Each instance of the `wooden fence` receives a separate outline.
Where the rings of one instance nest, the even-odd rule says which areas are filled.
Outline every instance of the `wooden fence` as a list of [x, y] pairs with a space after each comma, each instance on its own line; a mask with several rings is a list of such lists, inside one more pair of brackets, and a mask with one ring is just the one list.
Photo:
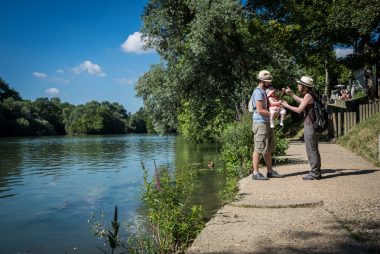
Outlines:
[[338, 138], [348, 132], [352, 127], [368, 118], [376, 113], [380, 112], [380, 104], [379, 100], [369, 104], [365, 104], [359, 105], [354, 109], [350, 109], [341, 107], [337, 108], [332, 107], [329, 104], [329, 136], [332, 138]]

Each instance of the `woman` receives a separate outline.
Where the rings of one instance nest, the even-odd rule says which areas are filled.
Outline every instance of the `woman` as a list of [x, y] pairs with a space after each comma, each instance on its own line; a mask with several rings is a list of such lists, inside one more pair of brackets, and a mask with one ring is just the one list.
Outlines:
[[286, 102], [282, 100], [282, 105], [287, 108], [295, 112], [300, 113], [304, 112], [304, 140], [309, 163], [311, 168], [308, 174], [301, 179], [306, 180], [318, 180], [322, 178], [321, 171], [321, 159], [320, 154], [318, 148], [318, 135], [315, 131], [312, 124], [315, 119], [315, 114], [313, 106], [314, 100], [314, 95], [312, 89], [314, 86], [312, 77], [304, 76], [300, 79], [302, 80], [297, 80], [299, 93], [302, 95], [302, 98], [294, 94], [288, 86], [286, 90], [286, 93], [291, 95], [292, 97], [299, 105], [298, 107], [291, 106]]

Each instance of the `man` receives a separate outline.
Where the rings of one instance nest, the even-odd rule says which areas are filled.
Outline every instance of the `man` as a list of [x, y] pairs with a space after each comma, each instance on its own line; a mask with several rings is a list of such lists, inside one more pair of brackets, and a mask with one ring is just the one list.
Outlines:
[[[259, 80], [259, 84], [254, 91], [252, 97], [252, 102], [255, 109], [253, 115], [253, 121], [254, 143], [255, 147], [252, 155], [253, 165], [253, 169], [252, 180], [267, 180], [270, 178], [279, 178], [284, 177], [272, 169], [272, 153], [274, 149], [274, 137], [273, 130], [270, 126], [270, 113], [268, 109], [268, 101], [265, 90], [271, 86], [272, 78], [270, 72], [266, 70], [263, 70], [258, 73], [257, 78]], [[260, 155], [263, 155], [267, 169], [267, 176], [262, 175], [259, 171], [259, 165]]]

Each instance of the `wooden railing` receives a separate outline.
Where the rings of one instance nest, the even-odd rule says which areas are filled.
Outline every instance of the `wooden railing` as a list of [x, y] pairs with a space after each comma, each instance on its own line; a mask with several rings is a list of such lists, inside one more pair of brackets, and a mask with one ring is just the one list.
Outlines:
[[342, 136], [349, 131], [352, 127], [368, 118], [373, 115], [380, 112], [380, 101], [374, 101], [376, 102], [359, 105], [355, 107], [350, 108], [344, 107], [335, 107], [332, 105], [328, 106], [330, 111], [329, 116], [329, 137], [334, 138], [338, 138]]

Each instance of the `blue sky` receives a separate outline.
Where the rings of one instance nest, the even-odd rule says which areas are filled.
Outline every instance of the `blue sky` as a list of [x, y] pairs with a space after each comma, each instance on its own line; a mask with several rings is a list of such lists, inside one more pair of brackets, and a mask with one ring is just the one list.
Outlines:
[[141, 17], [146, 0], [32, 0], [0, 0], [0, 77], [20, 93], [23, 99], [35, 100], [40, 97], [58, 97], [64, 102], [68, 102], [76, 105], [85, 103], [92, 100], [117, 102], [123, 105], [128, 112], [135, 113], [143, 104], [142, 99], [136, 97], [134, 88], [139, 76], [148, 71], [151, 65], [159, 62], [159, 55], [153, 50], [143, 51], [139, 33], [142, 24]]

